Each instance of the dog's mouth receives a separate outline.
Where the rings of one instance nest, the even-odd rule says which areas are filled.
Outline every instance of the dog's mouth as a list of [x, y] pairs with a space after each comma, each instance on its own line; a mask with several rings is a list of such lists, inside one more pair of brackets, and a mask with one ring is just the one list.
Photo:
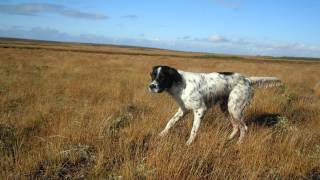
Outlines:
[[149, 92], [154, 93], [159, 93], [163, 92], [163, 89], [160, 89], [158, 86], [151, 84], [148, 89], [149, 89]]
[[149, 87], [149, 89], [148, 87], [149, 92], [153, 93], [157, 93], [157, 90]]
[[155, 88], [150, 88], [149, 86], [148, 90], [149, 88], [149, 92], [154, 93], [160, 93], [164, 90], [162, 90]]

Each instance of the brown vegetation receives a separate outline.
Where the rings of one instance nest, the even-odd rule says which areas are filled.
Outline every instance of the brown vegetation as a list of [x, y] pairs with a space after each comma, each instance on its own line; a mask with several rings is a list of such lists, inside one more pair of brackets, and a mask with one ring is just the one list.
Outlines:
[[[319, 89], [315, 89], [320, 77], [320, 63], [303, 61], [284, 61], [257, 59], [250, 57], [233, 58], [233, 56], [217, 57], [200, 54], [137, 48], [123, 48], [119, 47], [44, 43], [34, 42], [9, 42], [1, 42], [0, 59], [0, 176], [7, 179], [52, 178], [80, 178], [85, 177], [115, 179], [237, 179], [304, 179], [320, 178], [320, 110]], [[174, 127], [167, 137], [158, 139], [157, 135], [176, 110], [176, 103], [167, 94], [148, 94], [147, 87], [149, 80], [149, 72], [152, 66], [158, 64], [165, 64], [189, 71], [234, 71], [257, 76], [278, 76], [286, 85], [279, 88], [256, 91], [254, 99], [246, 114], [246, 121], [250, 131], [242, 145], [236, 145], [234, 141], [227, 142], [226, 139], [231, 130], [230, 124], [219, 110], [214, 107], [205, 117], [196, 140], [190, 147], [184, 146], [192, 124], [192, 116], [188, 116]], [[30, 50], [29, 46], [36, 47]]]

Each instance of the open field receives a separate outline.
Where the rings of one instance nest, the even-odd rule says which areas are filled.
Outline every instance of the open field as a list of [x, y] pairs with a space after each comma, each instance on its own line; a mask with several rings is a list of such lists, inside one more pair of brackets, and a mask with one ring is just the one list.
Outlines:
[[[14, 41], [0, 41], [0, 179], [40, 179], [77, 178], [90, 177], [94, 179], [247, 179], [316, 179], [320, 177], [320, 61], [284, 61], [261, 57], [219, 56], [202, 53], [193, 53], [131, 47], [82, 45], [78, 44], [49, 43]], [[226, 120], [218, 108], [214, 108], [207, 113], [200, 127], [199, 133], [194, 143], [189, 147], [185, 146], [191, 128], [193, 117], [188, 115], [172, 129], [167, 137], [158, 139], [157, 135], [176, 110], [177, 105], [167, 94], [151, 94], [146, 90], [150, 79], [149, 74], [151, 67], [158, 64], [164, 64], [188, 71], [202, 72], [223, 71], [234, 71], [253, 76], [276, 76], [282, 79], [286, 86], [278, 88], [256, 90], [254, 99], [246, 114], [246, 122], [249, 128], [249, 132], [243, 144], [236, 145], [235, 140], [227, 143], [226, 139], [231, 130], [231, 124]]]

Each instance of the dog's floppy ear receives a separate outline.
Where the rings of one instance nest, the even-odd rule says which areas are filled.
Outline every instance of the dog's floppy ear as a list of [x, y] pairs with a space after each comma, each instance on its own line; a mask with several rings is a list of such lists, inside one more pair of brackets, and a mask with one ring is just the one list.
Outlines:
[[181, 76], [175, 68], [173, 68], [169, 67], [168, 72], [168, 73], [170, 77], [171, 78], [172, 78], [174, 82], [178, 83], [182, 81], [182, 77]]
[[157, 66], [153, 66], [152, 69], [154, 71], [161, 66], [157, 65]]
[[150, 71], [150, 76], [153, 76], [153, 73], [157, 72], [156, 71], [160, 66], [158, 64], [157, 66], [153, 66], [152, 69], [151, 73]]

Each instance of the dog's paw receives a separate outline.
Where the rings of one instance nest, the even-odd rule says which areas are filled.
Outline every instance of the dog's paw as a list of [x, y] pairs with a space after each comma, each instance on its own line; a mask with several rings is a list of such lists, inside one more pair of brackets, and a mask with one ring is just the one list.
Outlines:
[[243, 139], [239, 139], [236, 144], [239, 145], [243, 144], [244, 139], [243, 141]]
[[161, 131], [163, 132], [159, 133], [158, 137], [159, 135], [159, 137], [163, 137], [167, 135], [168, 133], [168, 131]]
[[188, 140], [186, 143], [187, 146], [190, 146], [192, 144], [193, 140]]

